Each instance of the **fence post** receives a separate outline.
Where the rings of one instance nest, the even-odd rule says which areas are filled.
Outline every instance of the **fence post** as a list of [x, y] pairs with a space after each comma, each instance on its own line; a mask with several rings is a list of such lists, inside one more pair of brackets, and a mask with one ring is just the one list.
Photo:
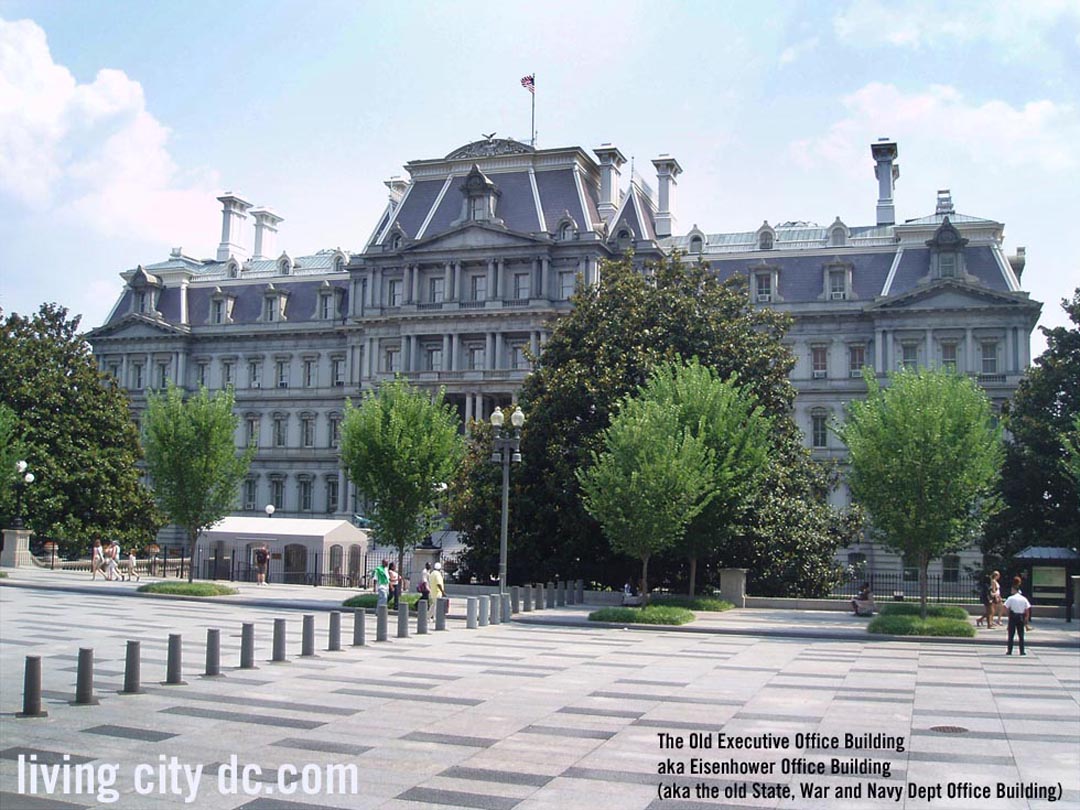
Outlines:
[[501, 593], [501, 605], [500, 618], [502, 623], [510, 623], [512, 616], [512, 610], [511, 593]]
[[48, 713], [41, 709], [41, 656], [26, 656], [25, 660], [24, 681], [24, 690], [23, 711], [15, 715], [19, 717], [47, 717]]
[[535, 610], [540, 611], [544, 609], [545, 605], [545, 588], [544, 583], [536, 583], [536, 591]]
[[516, 613], [520, 612], [520, 590], [519, 586], [510, 586], [511, 608], [511, 613]]
[[497, 592], [489, 596], [489, 624], [494, 625], [500, 623], [501, 603], [501, 593]]
[[523, 586], [522, 595], [522, 612], [531, 612], [532, 608], [532, 587], [529, 583]]

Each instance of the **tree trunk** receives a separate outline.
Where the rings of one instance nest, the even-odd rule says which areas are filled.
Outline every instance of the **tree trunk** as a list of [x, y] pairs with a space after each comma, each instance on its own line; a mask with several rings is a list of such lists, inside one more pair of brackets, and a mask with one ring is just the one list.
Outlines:
[[920, 615], [924, 621], [927, 617], [928, 579], [928, 568], [929, 560], [927, 555], [923, 554], [920, 557], [920, 580], [919, 584], [920, 594]]
[[649, 556], [644, 556], [642, 560], [643, 567], [642, 568], [641, 588], [642, 606], [648, 604], [649, 595], [648, 586], [648, 568]]
[[697, 556], [695, 555], [689, 558], [689, 595], [692, 599], [695, 595], [696, 587]]
[[189, 532], [188, 546], [189, 558], [188, 582], [192, 584], [195, 565], [195, 552], [198, 539], [198, 532]]

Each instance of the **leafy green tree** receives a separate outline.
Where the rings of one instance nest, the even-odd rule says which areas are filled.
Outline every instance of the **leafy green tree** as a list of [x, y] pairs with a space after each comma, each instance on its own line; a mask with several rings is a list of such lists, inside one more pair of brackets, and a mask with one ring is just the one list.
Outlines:
[[17, 479], [17, 471], [16, 466], [22, 455], [22, 447], [18, 440], [16, 432], [16, 418], [14, 412], [6, 405], [0, 403], [0, 515], [14, 515], [15, 497], [15, 486]]
[[[584, 508], [576, 472], [592, 464], [592, 454], [603, 450], [602, 435], [620, 398], [637, 391], [659, 364], [695, 358], [725, 380], [735, 373], [773, 422], [768, 469], [739, 529], [714, 563], [749, 568], [749, 586], [755, 593], [813, 595], [827, 593], [836, 572], [832, 557], [838, 545], [850, 538], [854, 523], [831, 509], [823, 496], [829, 485], [828, 472], [812, 462], [790, 413], [796, 392], [787, 377], [795, 359], [781, 341], [791, 319], [775, 310], [751, 306], [745, 280], [719, 281], [704, 265], [685, 266], [674, 256], [642, 271], [629, 260], [602, 263], [600, 285], [580, 288], [573, 298], [574, 308], [557, 322], [534, 371], [526, 380], [519, 400], [527, 415], [522, 437], [523, 464], [515, 472], [509, 560], [511, 581], [535, 581], [561, 575], [620, 586], [630, 572], [625, 558], [611, 550], [594, 518]], [[455, 524], [471, 547], [474, 526], [494, 524], [474, 519], [467, 524]], [[676, 569], [660, 558], [653, 563], [668, 580]], [[475, 480], [480, 488], [488, 472], [477, 467]], [[787, 512], [792, 520], [772, 519]], [[487, 507], [497, 513], [496, 499]], [[783, 566], [773, 555], [783, 553]]]
[[713, 453], [699, 435], [704, 429], [692, 430], [681, 423], [680, 414], [667, 404], [645, 396], [639, 399], [627, 398], [603, 435], [604, 450], [594, 454], [592, 466], [577, 472], [585, 507], [599, 522], [612, 547], [641, 561], [641, 595], [648, 597], [648, 564], [651, 557], [678, 541], [690, 521], [700, 514], [715, 494], [716, 472], [713, 468]]
[[[78, 334], [79, 317], [69, 318], [67, 310], [54, 304], [45, 304], [29, 319], [13, 312], [0, 325], [0, 401], [16, 415], [15, 435], [36, 481], [24, 491], [23, 508], [27, 526], [39, 535], [63, 542], [67, 551], [87, 551], [94, 537], [111, 538], [126, 545], [151, 541], [162, 522], [149, 490], [141, 483], [138, 465], [142, 454], [126, 394], [98, 370], [89, 346]], [[7, 511], [0, 516], [5, 526], [12, 515]]]
[[1048, 344], [1045, 352], [1036, 359], [1004, 410], [1009, 436], [1000, 487], [1004, 509], [989, 522], [983, 542], [983, 551], [1003, 563], [1027, 546], [1061, 545], [1076, 548], [1080, 532], [1080, 483], [1068, 473], [1066, 439], [1080, 413], [1080, 288], [1076, 288], [1072, 299], [1061, 302], [1072, 323], [1071, 327], [1041, 328]]
[[341, 452], [343, 463], [351, 479], [371, 504], [368, 515], [379, 541], [397, 547], [401, 566], [405, 549], [416, 545], [435, 527], [438, 514], [439, 486], [452, 480], [460, 463], [463, 448], [456, 411], [445, 402], [441, 390], [434, 401], [428, 393], [412, 387], [400, 379], [380, 386], [376, 392], [366, 395], [356, 408], [348, 401], [342, 428]]
[[1078, 492], [1080, 492], [1080, 413], [1074, 419], [1074, 429], [1070, 434], [1066, 436], [1065, 441], [1068, 456], [1066, 464], [1068, 473], [1074, 482], [1078, 487]]
[[[471, 576], [483, 583], [499, 571], [500, 545], [500, 513], [492, 508], [492, 504], [501, 503], [501, 466], [491, 463], [493, 432], [492, 426], [487, 421], [473, 421], [467, 427], [464, 457], [458, 473], [448, 484], [448, 514], [451, 526], [466, 530], [470, 541], [459, 559], [461, 566], [460, 574], [467, 582]], [[517, 465], [512, 465], [510, 502], [512, 511], [518, 501], [519, 481]], [[508, 559], [513, 560], [517, 549], [514, 544], [517, 534], [511, 534], [508, 539]], [[511, 511], [511, 526], [516, 518]]]
[[854, 496], [870, 513], [874, 528], [887, 546], [917, 563], [920, 574], [921, 615], [926, 617], [927, 569], [930, 561], [948, 552], [963, 549], [981, 530], [986, 519], [997, 507], [995, 491], [1003, 457], [1001, 430], [995, 425], [989, 402], [984, 392], [971, 380], [946, 371], [922, 369], [891, 374], [889, 387], [882, 389], [869, 371], [864, 374], [869, 390], [867, 400], [849, 403], [846, 422], [836, 430], [850, 450], [850, 472], [848, 478]]
[[656, 401], [677, 415], [680, 425], [702, 441], [713, 453], [713, 487], [715, 495], [706, 507], [690, 523], [675, 545], [689, 561], [689, 595], [695, 595], [698, 557], [713, 558], [737, 530], [766, 471], [771, 423], [752, 394], [740, 387], [736, 375], [725, 381], [713, 370], [703, 366], [696, 358], [688, 365], [666, 363], [657, 368], [641, 392], [642, 397]]
[[[182, 389], [172, 385], [162, 394], [149, 394], [144, 421], [144, 443], [147, 467], [158, 504], [170, 520], [186, 532], [189, 556], [193, 555], [200, 534], [234, 509], [240, 484], [246, 474], [255, 451], [254, 446], [237, 451], [234, 438], [240, 418], [233, 412], [234, 400], [231, 388], [211, 394], [204, 388], [185, 400]], [[189, 581], [193, 580], [194, 566], [189, 567]]]

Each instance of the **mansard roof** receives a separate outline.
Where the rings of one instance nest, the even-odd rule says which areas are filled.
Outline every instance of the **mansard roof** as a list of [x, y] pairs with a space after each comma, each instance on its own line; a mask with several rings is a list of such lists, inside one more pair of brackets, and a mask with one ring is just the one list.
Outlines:
[[610, 223], [609, 236], [616, 236], [620, 226], [624, 224], [631, 228], [636, 239], [656, 241], [655, 222], [655, 208], [649, 196], [638, 186], [636, 182], [632, 182], [629, 193], [624, 196], [622, 203]]

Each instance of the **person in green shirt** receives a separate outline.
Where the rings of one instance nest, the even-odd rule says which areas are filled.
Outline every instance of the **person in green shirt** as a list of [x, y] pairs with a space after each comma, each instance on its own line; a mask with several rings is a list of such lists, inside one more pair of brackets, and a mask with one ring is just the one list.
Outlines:
[[388, 560], [384, 559], [374, 571], [374, 581], [377, 598], [377, 606], [386, 606], [388, 602], [390, 578], [388, 570]]

